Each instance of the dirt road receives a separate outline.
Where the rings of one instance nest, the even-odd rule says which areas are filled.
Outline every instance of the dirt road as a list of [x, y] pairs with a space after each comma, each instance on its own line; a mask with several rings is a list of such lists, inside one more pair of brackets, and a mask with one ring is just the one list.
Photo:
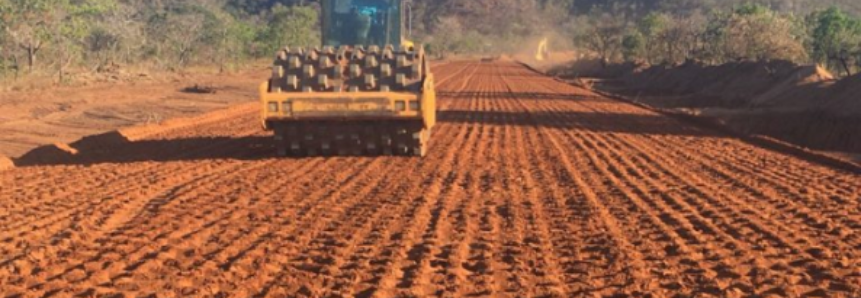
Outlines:
[[518, 65], [501, 63], [451, 63], [437, 67], [441, 119], [428, 158], [335, 158], [273, 159], [268, 137], [259, 131], [255, 109], [241, 107], [216, 115], [222, 119], [157, 133], [136, 141], [112, 142], [110, 150], [82, 151], [65, 166], [32, 160], [29, 165], [0, 173], [0, 293], [14, 297], [99, 297], [122, 293], [126, 297], [395, 297], [399, 296], [490, 297], [592, 297], [625, 294], [634, 296], [763, 297], [859, 297], [861, 290], [861, 178], [758, 148], [633, 106], [606, 99], [539, 75]]

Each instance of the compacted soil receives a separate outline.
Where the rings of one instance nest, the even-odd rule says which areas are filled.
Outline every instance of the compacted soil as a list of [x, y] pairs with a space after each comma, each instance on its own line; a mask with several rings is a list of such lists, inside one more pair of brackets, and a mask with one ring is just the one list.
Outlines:
[[62, 156], [39, 156], [39, 151], [0, 174], [0, 291], [3, 297], [639, 297], [861, 297], [861, 177], [760, 148], [634, 106], [614, 101], [550, 79], [513, 63], [459, 62], [436, 66], [440, 112], [429, 156], [423, 159], [395, 157], [275, 158], [268, 133], [261, 132], [256, 105], [243, 105], [197, 118], [198, 122], [107, 140], [92, 139]]
[[64, 86], [60, 87], [50, 86], [40, 89], [21, 91], [0, 91], [0, 156], [17, 157], [36, 147], [61, 142], [70, 142], [85, 136], [130, 126], [156, 123], [172, 118], [192, 116], [255, 99], [258, 84], [265, 80], [266, 73], [257, 69], [227, 74], [202, 74], [190, 75], [176, 74], [169, 78], [142, 78], [112, 83], [96, 83], [90, 86], [80, 87]]

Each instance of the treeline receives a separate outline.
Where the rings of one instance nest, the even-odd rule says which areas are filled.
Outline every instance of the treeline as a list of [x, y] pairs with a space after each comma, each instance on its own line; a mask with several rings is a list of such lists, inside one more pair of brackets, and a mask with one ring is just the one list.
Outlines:
[[[694, 59], [715, 63], [743, 59], [788, 59], [800, 62], [819, 62], [848, 73], [858, 68], [860, 3], [856, 0], [758, 0], [756, 4], [744, 4], [746, 0], [410, 0], [413, 23], [412, 39], [425, 44], [430, 52], [439, 55], [470, 53], [511, 53], [534, 47], [535, 40], [552, 35], [555, 48], [569, 47], [593, 51], [608, 61], [640, 60], [652, 63], [674, 63]], [[61, 81], [70, 73], [84, 71], [103, 72], [129, 65], [171, 70], [197, 65], [215, 66], [224, 70], [233, 69], [255, 59], [270, 57], [281, 46], [313, 46], [319, 44], [319, 2], [310, 0], [1, 0], [0, 5], [0, 79], [35, 74], [51, 75]], [[842, 9], [826, 9], [829, 4]]]
[[818, 63], [837, 73], [848, 76], [861, 68], [861, 1], [853, 0], [535, 0], [531, 1], [499, 0], [440, 0], [422, 2], [423, 37], [437, 53], [492, 52], [514, 52], [520, 49], [534, 47], [537, 37], [553, 36], [555, 48], [570, 47], [591, 52], [608, 62], [639, 61], [655, 64], [672, 64], [692, 60], [713, 64], [744, 60], [768, 60], [781, 59], [801, 63]]
[[[586, 48], [600, 53], [604, 57], [615, 60], [625, 58], [649, 60], [656, 63], [693, 59], [708, 60], [717, 63], [729, 60], [769, 58], [769, 55], [738, 54], [732, 47], [744, 46], [733, 40], [737, 33], [749, 34], [736, 39], [752, 39], [763, 38], [770, 46], [766, 49], [753, 42], [751, 51], [762, 53], [778, 47], [782, 53], [778, 57], [797, 61], [806, 60], [819, 62], [828, 50], [819, 49], [814, 52], [812, 42], [830, 38], [852, 43], [851, 23], [861, 14], [861, 1], [853, 0], [436, 0], [432, 1], [415, 1], [422, 29], [420, 38], [439, 52], [510, 52], [527, 47], [535, 47], [535, 40], [551, 36], [555, 48], [566, 47]], [[818, 16], [827, 12], [832, 13], [826, 21], [835, 21], [818, 27], [840, 27], [827, 30], [840, 32], [813, 32]], [[665, 42], [674, 38], [697, 45], [674, 44]], [[660, 48], [667, 48], [664, 57], [657, 57], [655, 51]], [[801, 46], [796, 48], [798, 43], [789, 43], [790, 39], [798, 40]], [[827, 10], [832, 7], [840, 8], [836, 12]]]
[[837, 7], [800, 14], [789, 12], [781, 12], [759, 4], [742, 4], [726, 9], [718, 9], [705, 12], [697, 10], [682, 14], [654, 11], [643, 16], [627, 17], [625, 12], [615, 9], [596, 10], [589, 14], [577, 18], [577, 30], [575, 37], [579, 45], [593, 51], [605, 61], [642, 61], [650, 64], [677, 63], [692, 60], [713, 64], [747, 60], [786, 60], [802, 63], [818, 63], [844, 75], [851, 75], [861, 67], [861, 18], [854, 17]]
[[33, 73], [54, 75], [60, 80], [66, 80], [65, 75], [71, 68], [88, 69], [95, 72], [115, 70], [118, 65], [144, 65], [157, 69], [174, 70], [191, 65], [213, 65], [223, 69], [236, 68], [251, 59], [271, 56], [275, 48], [288, 44], [318, 45], [318, 8], [303, 1], [274, 1], [265, 4], [259, 1], [181, 0], [2, 0], [0, 4], [0, 78], [11, 78]]

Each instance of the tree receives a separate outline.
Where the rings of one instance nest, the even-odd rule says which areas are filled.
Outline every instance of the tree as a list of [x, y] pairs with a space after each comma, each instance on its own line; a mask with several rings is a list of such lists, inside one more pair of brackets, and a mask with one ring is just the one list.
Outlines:
[[83, 46], [86, 42], [87, 37], [90, 36], [90, 29], [94, 23], [94, 18], [113, 8], [115, 3], [111, 0], [91, 0], [81, 1], [61, 0], [55, 0], [50, 9], [52, 18], [51, 22], [49, 23], [51, 28], [50, 32], [52, 43], [56, 48], [57, 56], [57, 72], [59, 81], [63, 83], [66, 69], [73, 63], [75, 59], [81, 56]]
[[32, 72], [33, 68], [36, 64], [38, 55], [50, 38], [50, 31], [49, 24], [51, 21], [51, 13], [50, 9], [53, 1], [47, 0], [7, 0], [0, 3], [0, 19], [2, 19], [3, 29], [10, 37], [13, 45], [26, 52], [28, 71]]
[[850, 66], [850, 60], [853, 59], [853, 54], [861, 50], [861, 21], [852, 18], [838, 8], [834, 7], [825, 10], [811, 14], [808, 18], [808, 22], [812, 23], [811, 42], [812, 58], [819, 62], [826, 64], [837, 63], [849, 77], [852, 73]]
[[204, 17], [203, 35], [201, 39], [202, 44], [211, 45], [205, 48], [209, 49], [208, 60], [219, 67], [219, 71], [225, 71], [229, 62], [238, 63], [238, 61], [244, 57], [248, 50], [247, 45], [252, 44], [255, 36], [252, 28], [240, 20], [222, 10], [217, 7], [208, 7], [203, 7]]
[[764, 60], [781, 59], [795, 61], [803, 59], [806, 55], [801, 38], [796, 35], [795, 25], [792, 20], [777, 13], [764, 6], [748, 4], [737, 7], [729, 13], [721, 12], [713, 12], [703, 34], [706, 50], [706, 55], [714, 62], [719, 63], [738, 60]]
[[636, 58], [641, 57], [645, 49], [645, 41], [643, 35], [638, 32], [634, 32], [629, 34], [625, 35], [622, 42], [622, 52], [625, 59], [626, 60], [630, 61]]
[[663, 13], [652, 12], [647, 15], [638, 22], [638, 30], [643, 39], [643, 55], [647, 62], [654, 63], [659, 54], [657, 52], [658, 46], [664, 42], [660, 40], [664, 33], [664, 32], [672, 22], [671, 16]]
[[457, 51], [457, 45], [460, 41], [463, 28], [457, 18], [449, 17], [442, 17], [437, 23], [434, 29], [435, 35], [432, 41], [431, 53], [432, 51], [441, 57], [445, 57], [448, 53]]
[[[817, 11], [800, 22], [793, 13], [806, 13], [823, 5], [819, 0], [434, 0], [411, 0], [414, 41], [430, 43], [428, 49], [436, 53], [520, 53], [535, 40], [549, 37], [556, 49], [569, 46], [573, 40], [581, 49], [591, 51], [606, 61], [643, 59], [650, 63], [677, 63], [690, 58], [716, 63], [742, 59], [788, 59], [798, 62], [816, 61], [850, 75], [861, 62], [861, 22], [851, 15], [861, 13], [856, 0], [828, 0], [842, 8]], [[163, 68], [177, 68], [192, 64], [213, 65], [224, 71], [248, 58], [269, 57], [275, 50], [284, 46], [315, 46], [320, 44], [319, 23], [319, 1], [305, 0], [0, 0], [0, 75], [5, 78], [10, 70], [38, 76], [40, 67], [61, 75], [76, 67], [100, 71], [117, 62], [132, 65], [152, 65]], [[571, 36], [575, 38], [556, 38], [552, 36]]]
[[861, 44], [860, 42], [857, 46], [858, 50], [856, 50], [855, 55], [854, 54], [857, 68], [861, 68]]
[[615, 13], [605, 12], [596, 12], [592, 12], [592, 17], [589, 18], [588, 23], [589, 28], [584, 35], [578, 37], [579, 41], [589, 49], [597, 53], [605, 64], [614, 60], [621, 55], [623, 36], [626, 30], [626, 24], [624, 18]]
[[150, 46], [147, 41], [145, 29], [147, 19], [144, 15], [147, 10], [123, 2], [114, 4], [111, 8], [99, 14], [98, 21], [91, 24], [90, 31], [85, 39], [85, 55], [88, 62], [94, 64], [96, 70], [101, 70], [106, 64], [125, 63], [129, 64], [137, 63], [145, 51]]
[[23, 52], [27, 59], [28, 73], [36, 66], [39, 54], [48, 47], [52, 45], [56, 59], [55, 64], [61, 80], [65, 69], [75, 58], [80, 56], [82, 45], [90, 27], [94, 22], [93, 17], [105, 12], [115, 4], [113, 0], [10, 0], [0, 3], [0, 18], [3, 30], [10, 38], [12, 44]]
[[285, 6], [289, 7], [294, 6], [305, 6], [308, 2], [312, 2], [314, 0], [227, 0], [225, 7], [227, 10], [236, 14], [243, 14], [258, 15], [268, 11], [272, 8], [277, 5]]
[[692, 14], [685, 17], [680, 17], [669, 15], [662, 16], [660, 31], [656, 31], [653, 37], [653, 43], [657, 43], [652, 49], [658, 52], [661, 60], [666, 63], [677, 63], [691, 58], [697, 50], [702, 39], [704, 22], [699, 14]]
[[[170, 68], [183, 67], [190, 62], [198, 44], [202, 37], [203, 25], [204, 16], [195, 9], [187, 7], [166, 10], [155, 14], [150, 17], [147, 27], [147, 33], [150, 40], [156, 42], [152, 45], [153, 49], [152, 55], [162, 63], [159, 63]], [[173, 58], [166, 61], [160, 59], [165, 56]]]
[[318, 25], [318, 13], [314, 8], [307, 6], [295, 6], [289, 7], [278, 4], [272, 8], [267, 17], [268, 25], [261, 33], [258, 39], [261, 43], [266, 45], [266, 53], [273, 53], [279, 48], [286, 46], [290, 46], [309, 47], [321, 44], [320, 39]]

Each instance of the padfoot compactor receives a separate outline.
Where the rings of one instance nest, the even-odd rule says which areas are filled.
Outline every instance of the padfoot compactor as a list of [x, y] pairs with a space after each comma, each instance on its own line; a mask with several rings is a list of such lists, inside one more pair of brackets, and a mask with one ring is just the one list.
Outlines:
[[403, 37], [405, 20], [403, 0], [323, 0], [323, 48], [285, 48], [279, 51], [275, 60], [271, 78], [260, 87], [264, 128], [273, 131], [277, 153], [286, 156], [314, 156], [357, 155], [368, 156], [387, 155], [424, 156], [427, 152], [431, 130], [436, 120], [436, 101], [433, 77], [423, 49], [415, 46]]

